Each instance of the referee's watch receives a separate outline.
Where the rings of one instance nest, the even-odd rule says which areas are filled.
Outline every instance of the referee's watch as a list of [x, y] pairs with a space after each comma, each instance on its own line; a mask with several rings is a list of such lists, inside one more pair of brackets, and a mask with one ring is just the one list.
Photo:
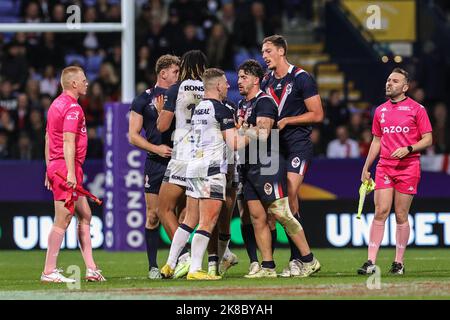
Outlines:
[[407, 145], [407, 148], [409, 152], [409, 153], [413, 152], [413, 148], [410, 144], [408, 147]]

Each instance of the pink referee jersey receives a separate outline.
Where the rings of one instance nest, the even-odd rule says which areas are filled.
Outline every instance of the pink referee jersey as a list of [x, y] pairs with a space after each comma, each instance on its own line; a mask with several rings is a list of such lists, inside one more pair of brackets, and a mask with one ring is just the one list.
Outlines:
[[384, 163], [387, 162], [397, 162], [407, 160], [418, 159], [421, 153], [415, 152], [408, 154], [404, 159], [392, 158], [391, 155], [396, 149], [414, 144], [421, 140], [423, 134], [433, 131], [425, 108], [408, 96], [405, 100], [395, 103], [388, 101], [381, 105], [376, 109], [373, 121], [372, 134], [381, 138], [381, 144], [380, 161]]
[[59, 159], [64, 159], [63, 146], [63, 136], [64, 132], [70, 132], [76, 134], [75, 147], [76, 147], [75, 160], [79, 166], [83, 164], [86, 156], [87, 148], [87, 136], [84, 112], [83, 111], [77, 100], [63, 92], [61, 95], [56, 98], [50, 107], [48, 112], [47, 127], [46, 129], [48, 134], [49, 142], [49, 160], [51, 161]]
[[420, 180], [420, 153], [414, 152], [401, 159], [391, 157], [391, 155], [396, 149], [414, 144], [422, 139], [422, 135], [432, 131], [432, 128], [425, 108], [421, 105], [408, 97], [402, 101], [394, 103], [389, 100], [377, 108], [373, 120], [372, 133], [376, 136], [380, 137], [381, 144], [380, 159], [377, 166], [375, 180], [377, 189], [393, 188], [402, 193], [409, 194], [416, 194], [418, 185]]

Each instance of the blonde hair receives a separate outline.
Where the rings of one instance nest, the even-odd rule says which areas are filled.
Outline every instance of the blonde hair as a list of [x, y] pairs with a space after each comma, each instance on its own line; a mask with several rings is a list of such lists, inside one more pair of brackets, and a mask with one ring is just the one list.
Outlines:
[[222, 70], [217, 68], [208, 68], [210, 69], [206, 69], [202, 76], [202, 80], [204, 84], [205, 89], [209, 89], [212, 84], [213, 84], [213, 80], [215, 80], [224, 76], [225, 74], [226, 73]]
[[167, 54], [160, 57], [159, 58], [156, 63], [155, 70], [157, 75], [164, 69], [166, 69], [172, 66], [173, 65], [179, 66], [180, 64], [180, 58], [176, 56], [168, 54]]
[[81, 72], [84, 74], [84, 70], [80, 67], [76, 66], [70, 66], [63, 69], [61, 75], [61, 85], [63, 89], [67, 89], [69, 88], [74, 76]]

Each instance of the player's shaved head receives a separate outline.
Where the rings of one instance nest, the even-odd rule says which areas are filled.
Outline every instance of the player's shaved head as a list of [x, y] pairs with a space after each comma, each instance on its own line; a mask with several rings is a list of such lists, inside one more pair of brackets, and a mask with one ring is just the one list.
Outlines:
[[64, 90], [65, 90], [69, 89], [72, 83], [80, 73], [84, 73], [83, 69], [77, 66], [71, 66], [64, 68], [61, 74], [61, 85]]
[[210, 69], [206, 69], [202, 76], [202, 80], [204, 84], [205, 90], [207, 90], [214, 86], [218, 81], [219, 79], [225, 75], [225, 73], [223, 70], [216, 68], [208, 68]]
[[229, 86], [223, 70], [216, 68], [210, 68], [206, 69], [202, 76], [202, 79], [205, 91], [205, 97], [214, 97], [217, 93], [218, 100], [222, 100], [226, 98]]

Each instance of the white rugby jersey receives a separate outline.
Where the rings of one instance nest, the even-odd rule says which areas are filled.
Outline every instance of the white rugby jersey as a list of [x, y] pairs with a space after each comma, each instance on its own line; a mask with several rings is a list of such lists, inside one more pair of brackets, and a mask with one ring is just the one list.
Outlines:
[[189, 161], [192, 157], [192, 146], [191, 119], [192, 113], [196, 105], [202, 100], [204, 93], [204, 89], [202, 81], [198, 80], [192, 80], [188, 79], [180, 83], [176, 83], [169, 88], [167, 92], [164, 106], [164, 110], [174, 112], [175, 118], [175, 129], [173, 135], [173, 142], [172, 159], [184, 161]]
[[192, 119], [192, 129], [194, 141], [193, 148], [193, 158], [188, 162], [186, 178], [194, 178], [210, 176], [220, 173], [228, 173], [228, 159], [233, 158], [233, 153], [228, 147], [221, 132], [235, 127], [234, 116], [231, 110], [218, 100], [210, 99], [205, 99], [196, 106]]

